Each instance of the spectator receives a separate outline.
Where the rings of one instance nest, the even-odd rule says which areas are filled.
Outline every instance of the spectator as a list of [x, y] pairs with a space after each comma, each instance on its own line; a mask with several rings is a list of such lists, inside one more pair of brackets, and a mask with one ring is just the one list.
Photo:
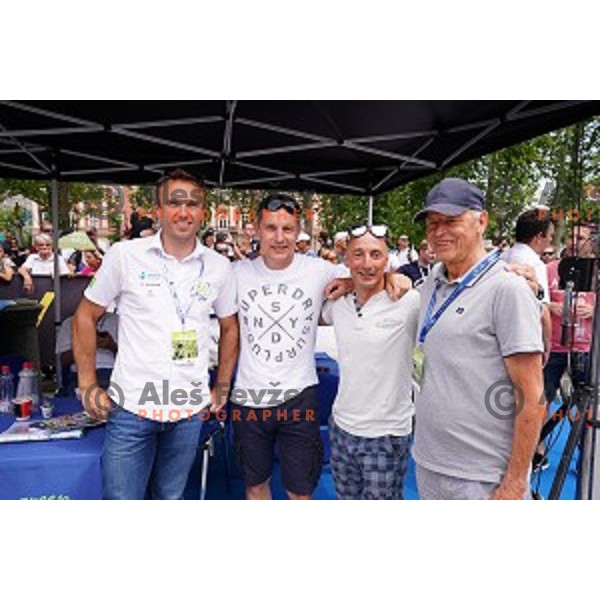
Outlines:
[[541, 254], [551, 242], [554, 231], [554, 225], [548, 211], [542, 211], [535, 208], [524, 212], [519, 216], [516, 223], [515, 244], [502, 255], [503, 260], [508, 263], [528, 265], [534, 269], [539, 286], [538, 298], [542, 303], [542, 326], [545, 355], [544, 365], [550, 352], [551, 334], [552, 325], [548, 304], [550, 300], [548, 285], [547, 268], [540, 258]]
[[338, 257], [335, 251], [331, 249], [326, 248], [322, 248], [319, 253], [319, 257], [333, 264], [338, 264]]
[[9, 284], [12, 279], [14, 274], [14, 269], [15, 265], [11, 258], [6, 254], [4, 245], [0, 243], [0, 280]]
[[348, 240], [348, 234], [345, 230], [344, 232], [339, 232], [334, 235], [334, 249], [336, 256], [337, 263], [343, 264]]
[[418, 256], [416, 251], [410, 247], [410, 241], [408, 235], [402, 233], [397, 239], [396, 248], [394, 252], [396, 259], [395, 265], [397, 269], [405, 265], [418, 260]]
[[201, 241], [203, 245], [209, 248], [214, 248], [215, 242], [215, 232], [213, 228], [209, 228], [204, 231], [201, 237]]
[[[94, 244], [98, 250], [100, 250], [103, 254], [107, 252], [110, 247], [110, 243], [105, 239], [99, 238], [97, 228], [95, 227], [91, 227], [85, 232]], [[142, 232], [147, 229], [152, 229], [153, 223], [152, 219], [148, 218], [147, 221], [142, 220], [145, 226], [140, 229], [140, 233], [139, 237], [144, 237], [144, 235], [152, 235], [154, 232], [143, 234]]]
[[93, 277], [98, 270], [102, 264], [102, 254], [98, 251], [92, 251], [88, 250], [83, 252], [83, 260], [85, 265], [77, 274], [85, 276]]
[[20, 267], [25, 261], [29, 255], [29, 250], [21, 250], [17, 240], [12, 234], [8, 233], [6, 237], [5, 247], [7, 255], [14, 263], [16, 267]]
[[[569, 354], [571, 354], [573, 368], [571, 375], [574, 383], [584, 383], [588, 371], [593, 329], [593, 315], [596, 298], [595, 292], [575, 291], [573, 299], [573, 326], [569, 336], [569, 344], [565, 346], [561, 341], [564, 292], [560, 287], [560, 265], [564, 258], [559, 261], [554, 261], [547, 266], [550, 295], [549, 309], [552, 321], [552, 339], [550, 356], [544, 370], [544, 382], [546, 398], [549, 403], [553, 401], [560, 386], [560, 381], [569, 362]], [[567, 240], [568, 256], [586, 259], [594, 259], [593, 228], [589, 223], [574, 226], [573, 233]]]
[[419, 246], [418, 259], [408, 264], [401, 267], [398, 272], [407, 276], [412, 280], [414, 286], [417, 287], [421, 285], [429, 275], [432, 266], [435, 259], [435, 257], [427, 240], [423, 240]]
[[251, 253], [248, 254], [247, 257], [253, 259], [259, 256], [260, 244], [256, 231], [256, 226], [254, 222], [248, 222], [244, 225], [243, 230], [244, 234], [246, 235], [249, 241], [251, 248]]
[[[22, 266], [18, 270], [19, 274], [23, 277], [23, 288], [26, 293], [31, 293], [34, 287], [33, 282], [32, 275], [54, 275], [54, 253], [52, 249], [52, 239], [46, 234], [38, 234], [34, 239], [37, 254], [30, 254]], [[71, 273], [65, 261], [62, 256], [58, 256], [59, 271], [61, 275], [66, 275]]]
[[296, 251], [307, 256], [315, 257], [317, 255], [311, 249], [311, 239], [309, 235], [304, 232], [300, 232], [297, 239], [296, 244]]
[[131, 218], [131, 224], [130, 239], [141, 238], [154, 235], [154, 222], [152, 218], [145, 216], [140, 217], [137, 211], [132, 213]]
[[541, 259], [547, 266], [551, 262], [555, 261], [557, 258], [556, 253], [556, 249], [553, 245], [549, 245], [541, 254]]
[[214, 250], [218, 253], [222, 255], [230, 260], [234, 260], [233, 259], [230, 255], [231, 248], [230, 245], [223, 241], [217, 241], [214, 247]]

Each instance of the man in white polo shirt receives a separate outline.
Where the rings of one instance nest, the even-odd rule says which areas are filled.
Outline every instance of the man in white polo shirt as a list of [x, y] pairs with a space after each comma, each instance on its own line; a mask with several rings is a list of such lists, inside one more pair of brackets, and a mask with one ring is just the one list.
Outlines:
[[[34, 243], [37, 252], [29, 255], [23, 264], [18, 270], [19, 274], [23, 277], [23, 288], [26, 293], [31, 293], [34, 287], [32, 275], [41, 275], [54, 276], [54, 254], [52, 248], [52, 238], [48, 235], [43, 233], [35, 236]], [[62, 256], [58, 256], [59, 271], [60, 275], [68, 275], [70, 272], [66, 263]]]
[[425, 207], [414, 219], [425, 218], [427, 238], [439, 262], [421, 288], [420, 326], [415, 361], [423, 366], [418, 373], [421, 388], [415, 400], [416, 416], [414, 458], [417, 465], [417, 478], [420, 496], [424, 499], [523, 499], [529, 496], [529, 472], [543, 417], [542, 342], [539, 304], [524, 280], [507, 271], [497, 252], [485, 254], [483, 236], [489, 220], [480, 189], [461, 179], [447, 177], [428, 193]]
[[412, 428], [412, 357], [419, 313], [419, 293], [412, 289], [397, 302], [391, 300], [384, 290], [384, 275], [388, 257], [386, 239], [387, 227], [383, 225], [363, 226], [351, 228], [345, 259], [354, 283], [354, 292], [334, 301], [327, 301], [322, 312], [322, 322], [334, 325], [340, 370], [340, 385], [330, 418], [331, 466], [338, 499], [403, 499], [403, 482], [408, 460]]
[[[117, 499], [143, 499], [147, 492], [155, 499], [176, 499], [181, 497], [196, 453], [202, 421], [211, 402], [208, 381], [210, 312], [214, 309], [220, 325], [218, 384], [212, 395], [212, 410], [218, 410], [226, 399], [238, 350], [238, 329], [235, 285], [228, 260], [200, 244], [197, 235], [203, 212], [204, 189], [202, 183], [185, 171], [177, 170], [157, 182], [157, 202], [162, 228], [156, 236], [114, 244], [106, 255], [102, 266], [86, 291], [73, 321], [74, 351], [85, 409], [98, 418], [108, 418], [105, 444], [102, 460], [104, 498]], [[113, 300], [119, 313], [119, 348], [111, 382], [111, 395], [97, 387], [95, 366], [96, 340], [96, 323]]]

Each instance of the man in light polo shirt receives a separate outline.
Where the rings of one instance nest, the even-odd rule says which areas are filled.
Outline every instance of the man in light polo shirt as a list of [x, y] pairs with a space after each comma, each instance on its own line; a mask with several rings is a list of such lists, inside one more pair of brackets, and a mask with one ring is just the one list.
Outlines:
[[330, 421], [331, 465], [337, 496], [341, 499], [403, 499], [403, 482], [409, 455], [413, 412], [411, 375], [413, 351], [419, 312], [419, 293], [412, 289], [397, 302], [391, 300], [384, 290], [384, 275], [388, 257], [386, 239], [387, 227], [383, 225], [363, 226], [351, 228], [345, 259], [354, 283], [354, 292], [334, 301], [327, 301], [322, 312], [322, 322], [334, 325], [340, 370], [340, 386], [334, 404]]
[[[26, 293], [31, 293], [34, 287], [32, 275], [43, 275], [54, 276], [54, 254], [52, 248], [52, 238], [47, 234], [43, 233], [35, 236], [34, 241], [35, 247], [37, 252], [29, 255], [21, 267], [19, 267], [18, 272], [23, 278], [23, 288]], [[66, 275], [71, 274], [63, 257], [59, 255], [58, 258], [59, 271], [60, 275]]]
[[428, 241], [440, 262], [420, 289], [421, 303], [416, 363], [422, 362], [423, 369], [418, 373], [421, 387], [415, 402], [416, 412], [415, 446], [413, 450], [420, 496], [425, 499], [522, 499], [529, 496], [529, 471], [545, 409], [539, 402], [543, 392], [540, 307], [524, 279], [506, 271], [497, 251], [486, 255], [483, 236], [489, 220], [482, 191], [462, 179], [448, 178], [436, 185], [428, 194], [425, 207], [415, 218], [425, 218]]
[[[202, 183], [185, 171], [177, 170], [158, 181], [156, 198], [162, 229], [156, 235], [113, 245], [106, 255], [102, 266], [87, 290], [74, 318], [74, 351], [85, 409], [95, 417], [108, 419], [102, 462], [104, 497], [114, 499], [143, 499], [147, 492], [155, 499], [176, 499], [182, 496], [197, 449], [203, 415], [210, 404], [217, 411], [226, 399], [238, 350], [238, 329], [235, 285], [228, 260], [200, 244], [196, 236], [202, 219], [204, 191]], [[119, 348], [111, 382], [111, 395], [97, 387], [95, 363], [96, 343], [96, 323], [113, 300], [119, 313]], [[208, 384], [210, 313], [215, 310], [220, 327], [218, 386], [210, 395]]]

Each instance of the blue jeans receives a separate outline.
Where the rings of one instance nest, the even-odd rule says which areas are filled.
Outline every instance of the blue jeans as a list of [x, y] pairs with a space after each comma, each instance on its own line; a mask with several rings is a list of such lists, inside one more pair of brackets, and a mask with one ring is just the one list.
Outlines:
[[121, 408], [117, 408], [110, 414], [106, 427], [106, 434], [102, 458], [103, 499], [144, 499], [148, 494], [151, 499], [181, 499], [187, 482], [188, 476], [197, 452], [202, 422], [197, 416], [175, 422], [160, 422], [142, 418]]

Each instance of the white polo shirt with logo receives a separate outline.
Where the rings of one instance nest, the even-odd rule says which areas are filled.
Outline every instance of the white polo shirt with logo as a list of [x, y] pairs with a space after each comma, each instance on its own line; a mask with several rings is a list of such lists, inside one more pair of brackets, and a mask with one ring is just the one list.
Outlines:
[[[237, 313], [236, 292], [230, 262], [224, 257], [197, 242], [195, 250], [181, 261], [165, 253], [159, 233], [153, 236], [114, 244], [105, 256], [101, 267], [85, 292], [86, 299], [105, 308], [114, 300], [119, 316], [118, 340], [119, 346], [112, 378], [114, 401], [118, 398], [126, 410], [136, 413], [158, 421], [173, 421], [198, 412], [210, 402], [208, 379], [210, 336], [210, 315], [213, 310], [220, 319]], [[198, 356], [184, 364], [172, 361], [172, 334], [183, 329], [196, 331]], [[171, 291], [171, 281], [186, 315], [183, 328]]]
[[322, 315], [323, 322], [334, 325], [340, 370], [340, 382], [332, 413], [337, 426], [354, 436], [372, 438], [387, 436], [405, 436], [411, 434], [413, 409], [412, 396], [412, 352], [414, 348], [419, 314], [420, 297], [418, 291], [410, 290], [398, 301], [391, 300], [385, 290], [376, 294], [357, 312], [354, 296], [349, 294], [335, 301], [326, 302]]
[[324, 300], [324, 288], [337, 276], [347, 276], [348, 270], [342, 265], [334, 265], [322, 259], [296, 253], [290, 266], [280, 270], [268, 269], [262, 257], [237, 262], [234, 266], [238, 295], [240, 327], [240, 356], [235, 388], [231, 397], [231, 402], [254, 408], [277, 406], [308, 387], [318, 383], [314, 354], [315, 342], [320, 313]]

